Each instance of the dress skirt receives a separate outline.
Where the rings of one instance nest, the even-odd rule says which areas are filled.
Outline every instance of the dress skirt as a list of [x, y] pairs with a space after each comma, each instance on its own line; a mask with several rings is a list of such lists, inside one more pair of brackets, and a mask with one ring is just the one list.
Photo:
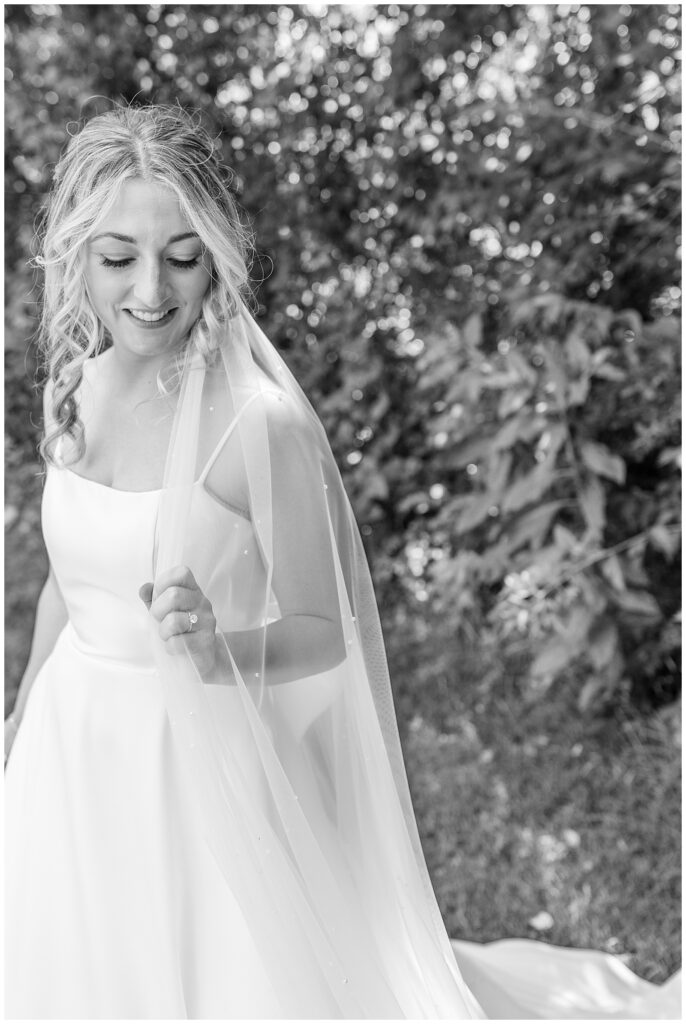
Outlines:
[[5, 812], [5, 1014], [7, 1018], [92, 1019], [274, 1018], [282, 1015], [245, 921], [203, 839], [187, 786], [172, 755], [172, 740], [158, 672], [83, 651], [69, 625], [34, 682], [7, 768]]

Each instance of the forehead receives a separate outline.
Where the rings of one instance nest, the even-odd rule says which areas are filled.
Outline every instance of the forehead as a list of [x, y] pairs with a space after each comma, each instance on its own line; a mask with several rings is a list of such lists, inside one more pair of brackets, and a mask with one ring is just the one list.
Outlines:
[[110, 230], [131, 235], [137, 238], [156, 238], [160, 235], [170, 236], [192, 230], [183, 214], [177, 197], [171, 189], [157, 182], [149, 182], [133, 178], [122, 185], [113, 205], [99, 223], [93, 233], [99, 234]]

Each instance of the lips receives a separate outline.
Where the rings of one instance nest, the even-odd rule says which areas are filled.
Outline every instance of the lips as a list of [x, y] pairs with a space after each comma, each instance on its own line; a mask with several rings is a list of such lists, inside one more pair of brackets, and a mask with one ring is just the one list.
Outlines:
[[166, 311], [161, 311], [153, 312], [145, 310], [135, 309], [124, 309], [127, 316], [139, 326], [148, 329], [154, 329], [169, 323], [177, 311], [176, 306]]

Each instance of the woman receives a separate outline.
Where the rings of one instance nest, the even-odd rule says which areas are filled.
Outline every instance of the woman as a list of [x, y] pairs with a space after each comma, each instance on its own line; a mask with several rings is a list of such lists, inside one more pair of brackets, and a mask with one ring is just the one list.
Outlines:
[[[42, 452], [48, 465], [42, 523], [52, 568], [40, 599], [31, 656], [8, 729], [14, 741], [6, 775], [6, 1015], [43, 1018], [407, 1018], [642, 1014], [656, 992], [634, 976], [606, 969], [595, 1004], [560, 949], [550, 968], [572, 970], [572, 980], [519, 978], [533, 944], [499, 944], [493, 955], [461, 942], [458, 953], [479, 1001], [462, 978], [438, 912], [419, 844], [400, 751], [376, 607], [362, 547], [324, 432], [303, 394], [246, 309], [248, 240], [208, 135], [182, 111], [148, 106], [95, 116], [71, 141], [55, 172], [40, 261], [45, 271], [43, 335], [49, 368]], [[575, 984], [583, 1013], [554, 1013], [574, 1006]]]

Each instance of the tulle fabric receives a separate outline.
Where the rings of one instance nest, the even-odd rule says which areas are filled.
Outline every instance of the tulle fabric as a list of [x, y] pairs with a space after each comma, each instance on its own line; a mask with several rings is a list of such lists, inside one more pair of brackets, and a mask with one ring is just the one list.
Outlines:
[[655, 1020], [682, 1020], [681, 1003], [682, 973], [678, 971], [662, 984], [655, 984], [638, 977], [615, 955], [589, 949], [565, 948], [531, 939], [504, 939], [486, 943], [453, 940], [453, 945], [464, 979], [480, 1002], [489, 1019], [566, 1020], [576, 1019]]
[[[260, 950], [285, 1018], [479, 1018], [485, 1015], [460, 975], [432, 890], [414, 820], [396, 724], [377, 609], [363, 547], [324, 431], [297, 383], [244, 306], [227, 327], [219, 352], [210, 361], [195, 353], [184, 369], [159, 506], [156, 546], [156, 579], [173, 566], [192, 563], [199, 546], [212, 571], [205, 585], [216, 617], [223, 666], [204, 676], [183, 641], [165, 645], [152, 633], [178, 760], [191, 783], [207, 842]], [[226, 557], [233, 539], [215, 526], [202, 536], [189, 535], [188, 518], [197, 470], [215, 444], [221, 453], [215, 464], [213, 490], [238, 492], [260, 557]], [[283, 666], [276, 663], [272, 649], [277, 631]], [[246, 607], [253, 621], [246, 630]]]

